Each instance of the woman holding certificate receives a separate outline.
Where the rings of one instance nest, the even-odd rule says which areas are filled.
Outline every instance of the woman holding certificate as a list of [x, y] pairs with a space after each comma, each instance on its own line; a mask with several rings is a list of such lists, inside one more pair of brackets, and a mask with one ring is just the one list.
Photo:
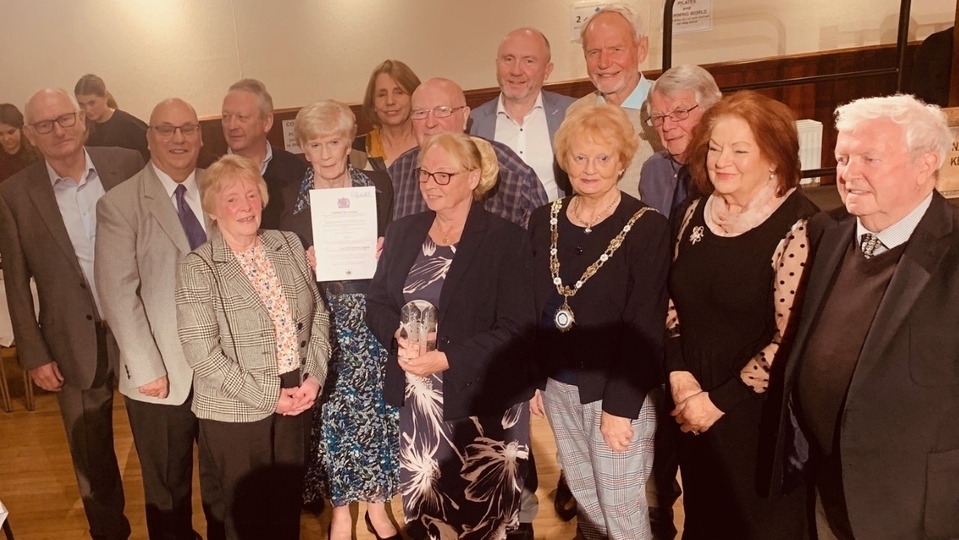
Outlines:
[[[392, 344], [385, 391], [387, 401], [400, 407], [400, 475], [407, 532], [412, 538], [505, 538], [507, 530], [518, 525], [519, 502], [529, 454], [529, 409], [528, 347], [535, 322], [532, 288], [532, 259], [527, 234], [518, 226], [486, 211], [479, 202], [495, 185], [499, 168], [491, 145], [459, 132], [432, 136], [421, 151], [417, 173], [421, 192], [430, 210], [395, 221], [387, 232], [384, 250], [368, 293], [368, 324], [382, 344]], [[409, 313], [411, 303], [428, 312], [434, 307], [436, 330], [427, 334], [424, 346], [414, 349]]]
[[[325, 281], [319, 284], [333, 317], [331, 326], [333, 347], [329, 374], [320, 408], [315, 411], [310, 462], [303, 497], [308, 504], [322, 497], [329, 497], [333, 506], [330, 539], [349, 539], [353, 535], [349, 504], [358, 501], [367, 502], [366, 527], [378, 538], [400, 538], [386, 511], [385, 503], [398, 493], [398, 421], [396, 409], [384, 402], [382, 393], [387, 353], [366, 326], [366, 295], [369, 279]], [[284, 211], [279, 227], [297, 234], [314, 255], [310, 190], [369, 187], [375, 191], [377, 214], [377, 236], [381, 238], [389, 220], [392, 207], [392, 185], [386, 172], [358, 170], [352, 167], [348, 159], [355, 130], [355, 117], [350, 108], [339, 102], [327, 100], [314, 103], [300, 110], [296, 118], [295, 135], [311, 166], [299, 186], [293, 186], [284, 193]]]
[[652, 468], [656, 412], [651, 392], [662, 384], [663, 328], [667, 310], [667, 276], [670, 262], [668, 222], [662, 215], [618, 188], [618, 183], [637, 148], [633, 126], [621, 108], [605, 104], [582, 108], [567, 116], [554, 138], [557, 162], [568, 173], [574, 194], [533, 211], [529, 224], [533, 247], [536, 305], [539, 324], [535, 354], [543, 376], [530, 407], [536, 415], [546, 413], [555, 434], [560, 461], [571, 490], [579, 505], [579, 527], [585, 538], [638, 539], [651, 537], [644, 486]]

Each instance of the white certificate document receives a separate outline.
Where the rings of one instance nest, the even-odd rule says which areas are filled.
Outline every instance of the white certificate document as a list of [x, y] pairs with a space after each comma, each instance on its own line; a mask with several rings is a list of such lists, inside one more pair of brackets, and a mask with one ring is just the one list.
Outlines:
[[317, 281], [327, 281], [359, 280], [372, 278], [376, 270], [377, 214], [375, 188], [371, 186], [310, 190], [310, 197], [314, 246], [317, 262], [316, 269]]

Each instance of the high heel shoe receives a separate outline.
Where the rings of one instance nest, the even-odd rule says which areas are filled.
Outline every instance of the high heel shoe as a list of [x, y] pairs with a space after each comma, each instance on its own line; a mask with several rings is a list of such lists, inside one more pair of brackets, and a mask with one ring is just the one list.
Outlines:
[[365, 512], [365, 521], [367, 528], [370, 533], [374, 535], [377, 540], [402, 540], [402, 536], [398, 533], [389, 537], [381, 537], [377, 532], [369, 516], [369, 512]]

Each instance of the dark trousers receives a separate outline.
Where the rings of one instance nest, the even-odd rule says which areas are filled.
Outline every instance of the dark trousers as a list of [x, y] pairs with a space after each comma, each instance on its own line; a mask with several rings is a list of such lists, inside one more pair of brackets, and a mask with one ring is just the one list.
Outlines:
[[[192, 394], [182, 405], [171, 405], [142, 402], [126, 397], [125, 402], [141, 467], [144, 488], [147, 528], [150, 540], [194, 540], [196, 536], [192, 524], [193, 447], [198, 435], [198, 420], [191, 410]], [[212, 519], [204, 496], [204, 507], [208, 524], [207, 539], [214, 540], [223, 537], [222, 524]], [[201, 453], [199, 466], [201, 477], [210, 471], [211, 466]]]
[[674, 523], [673, 506], [682, 493], [677, 477], [679, 462], [676, 438], [679, 432], [678, 425], [670, 413], [675, 406], [663, 388], [658, 388], [651, 391], [657, 411], [657, 424], [654, 440], [654, 455], [652, 472], [646, 486], [652, 536], [656, 540], [673, 540], [677, 533]]
[[214, 517], [224, 523], [228, 540], [247, 540], [261, 539], [282, 540], [299, 538], [303, 483], [310, 432], [312, 409], [293, 417], [273, 415], [259, 421], [247, 423], [234, 423], [200, 419], [199, 424], [199, 445], [201, 454], [205, 452], [215, 470], [209, 480], [217, 483], [213, 489], [203, 488], [205, 498], [209, 494], [219, 494], [218, 498], [208, 501]]
[[78, 485], [91, 535], [94, 539], [115, 540], [126, 540], [131, 533], [130, 525], [124, 514], [125, 502], [121, 477], [114, 447], [113, 422], [113, 401], [115, 381], [115, 372], [108, 357], [108, 340], [116, 348], [112, 336], [105, 329], [98, 327], [98, 344], [97, 371], [90, 389], [82, 389], [65, 381], [61, 391], [56, 394]]

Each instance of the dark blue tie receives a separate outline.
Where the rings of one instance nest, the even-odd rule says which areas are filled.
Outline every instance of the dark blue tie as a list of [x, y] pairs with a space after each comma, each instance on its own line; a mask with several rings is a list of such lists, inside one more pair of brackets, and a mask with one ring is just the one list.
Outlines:
[[175, 189], [175, 194], [179, 219], [187, 237], [191, 250], [193, 250], [205, 242], [207, 238], [203, 228], [185, 199], [186, 189], [184, 185], [180, 184]]

